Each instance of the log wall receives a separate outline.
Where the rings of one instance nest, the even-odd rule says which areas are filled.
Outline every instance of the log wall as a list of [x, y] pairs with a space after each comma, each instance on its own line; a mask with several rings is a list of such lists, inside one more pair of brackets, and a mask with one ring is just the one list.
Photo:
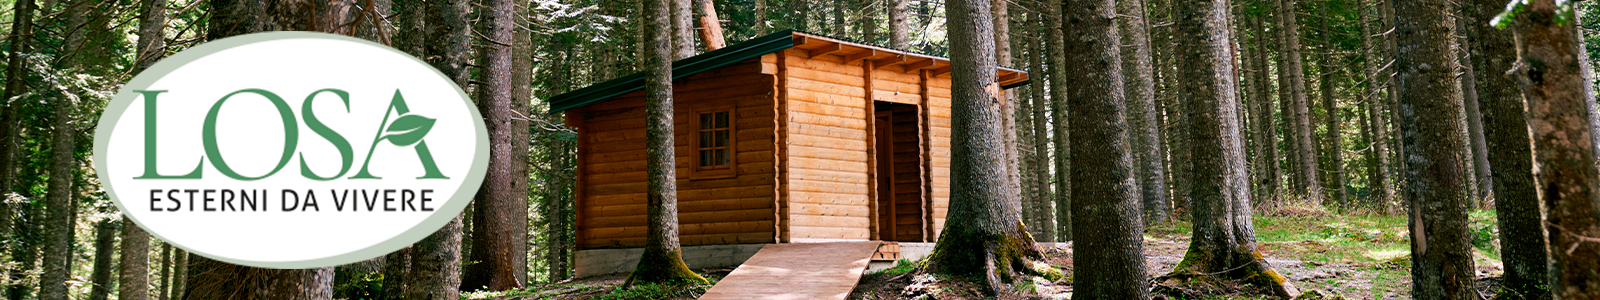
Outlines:
[[864, 72], [860, 65], [850, 66], [842, 63], [842, 58], [834, 55], [824, 55], [813, 58], [802, 49], [789, 49], [780, 53], [786, 55], [783, 67], [786, 75], [787, 120], [779, 120], [786, 125], [787, 159], [788, 228], [790, 240], [842, 239], [865, 240], [870, 238], [871, 219], [869, 209], [870, 199], [867, 106]]
[[[680, 239], [683, 246], [775, 242], [775, 179], [774, 102], [778, 80], [775, 54], [761, 57], [674, 81], [677, 179]], [[646, 232], [645, 116], [642, 91], [626, 94], [569, 111], [569, 125], [579, 126], [579, 143], [578, 248], [585, 249], [642, 247]], [[735, 177], [696, 178], [692, 171], [697, 153], [693, 143], [698, 123], [697, 112], [732, 109]]]

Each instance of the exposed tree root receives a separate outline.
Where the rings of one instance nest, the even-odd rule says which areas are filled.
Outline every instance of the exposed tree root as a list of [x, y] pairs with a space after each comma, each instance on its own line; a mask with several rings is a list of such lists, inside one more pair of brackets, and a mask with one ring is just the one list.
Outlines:
[[679, 253], [675, 251], [651, 251], [647, 249], [642, 256], [638, 265], [625, 282], [623, 288], [631, 287], [635, 284], [648, 283], [671, 284], [678, 284], [683, 283], [704, 285], [710, 282], [688, 268], [681, 258]]
[[930, 256], [929, 262], [921, 267], [915, 272], [982, 278], [988, 295], [996, 295], [1009, 290], [1012, 284], [1020, 283], [1032, 277], [1041, 277], [1051, 280], [1056, 280], [1064, 276], [1062, 272], [1043, 262], [1043, 254], [1026, 233], [985, 235], [975, 234], [962, 235], [946, 232]]
[[1208, 262], [1217, 261], [1208, 257], [1206, 252], [1191, 248], [1171, 273], [1155, 278], [1156, 285], [1190, 283], [1201, 283], [1211, 286], [1224, 287], [1231, 286], [1230, 281], [1263, 288], [1272, 295], [1289, 299], [1293, 299], [1301, 295], [1301, 291], [1284, 277], [1271, 268], [1259, 252], [1253, 249], [1238, 249], [1228, 254], [1234, 256], [1229, 261], [1236, 262], [1229, 266], [1210, 266]]

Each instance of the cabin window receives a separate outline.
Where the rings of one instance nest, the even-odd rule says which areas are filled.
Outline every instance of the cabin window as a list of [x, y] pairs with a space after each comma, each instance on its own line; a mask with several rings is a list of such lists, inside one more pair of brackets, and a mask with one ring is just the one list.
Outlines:
[[698, 113], [698, 122], [696, 138], [696, 177], [710, 176], [719, 177], [733, 176], [734, 157], [735, 153], [734, 149], [732, 114], [731, 110], [722, 110], [718, 111], [707, 111]]

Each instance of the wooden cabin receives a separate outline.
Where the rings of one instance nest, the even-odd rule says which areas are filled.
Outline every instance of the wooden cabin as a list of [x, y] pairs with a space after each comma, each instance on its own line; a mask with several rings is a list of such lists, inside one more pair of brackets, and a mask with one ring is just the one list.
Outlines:
[[[951, 119], [950, 62], [945, 58], [847, 41], [798, 31], [783, 31], [674, 62], [675, 135], [680, 236], [683, 246], [869, 240], [931, 243], [943, 228], [950, 192]], [[642, 248], [646, 233], [645, 115], [642, 73], [636, 73], [551, 98], [551, 112], [566, 112], [566, 124], [577, 129], [576, 245], [580, 249]], [[1027, 84], [1029, 74], [1018, 69], [998, 68], [999, 83], [1006, 88]]]

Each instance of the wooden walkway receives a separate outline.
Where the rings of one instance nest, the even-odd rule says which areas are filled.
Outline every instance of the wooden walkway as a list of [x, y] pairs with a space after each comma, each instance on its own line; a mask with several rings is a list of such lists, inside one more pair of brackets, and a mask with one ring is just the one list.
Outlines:
[[872, 255], [882, 242], [872, 241], [868, 242], [801, 243], [767, 245], [705, 293], [700, 299], [846, 299], [857, 284]]

